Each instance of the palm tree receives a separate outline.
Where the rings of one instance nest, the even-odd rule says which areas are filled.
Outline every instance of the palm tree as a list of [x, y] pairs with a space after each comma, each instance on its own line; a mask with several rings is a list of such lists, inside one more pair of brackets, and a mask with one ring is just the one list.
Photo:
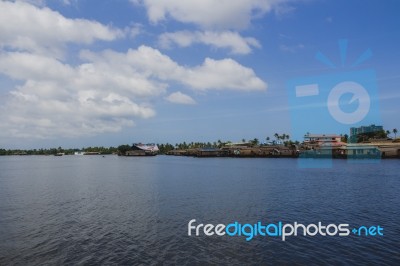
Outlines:
[[395, 138], [396, 140], [396, 136], [398, 131], [395, 127], [393, 130], [393, 133], [395, 134]]
[[280, 134], [276, 133], [274, 135], [277, 140], [278, 140], [280, 136], [278, 135]]
[[222, 143], [222, 142], [219, 138], [217, 142], [217, 147], [220, 148], [223, 146]]
[[386, 132], [388, 138], [391, 132], [388, 130]]
[[256, 146], [259, 144], [259, 140], [256, 138], [254, 138], [252, 142], [253, 145]]
[[245, 137], [244, 139], [243, 137], [242, 142], [245, 143], [246, 141]]

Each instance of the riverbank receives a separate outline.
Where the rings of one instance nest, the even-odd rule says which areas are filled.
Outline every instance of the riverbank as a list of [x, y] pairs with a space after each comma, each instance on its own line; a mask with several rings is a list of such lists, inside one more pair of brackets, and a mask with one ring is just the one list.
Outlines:
[[248, 146], [226, 146], [219, 148], [178, 149], [172, 150], [166, 153], [166, 155], [179, 156], [206, 157], [228, 157], [279, 158], [326, 158], [345, 159], [349, 158], [356, 159], [400, 158], [400, 143], [393, 141], [387, 141], [383, 142], [374, 142], [338, 145], [337, 146], [329, 145], [293, 145], [288, 146], [280, 145]]

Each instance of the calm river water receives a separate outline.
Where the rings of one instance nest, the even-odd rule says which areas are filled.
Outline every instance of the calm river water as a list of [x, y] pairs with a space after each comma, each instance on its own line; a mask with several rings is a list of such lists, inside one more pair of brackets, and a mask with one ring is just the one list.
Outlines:
[[[110, 156], [9, 156], [0, 158], [0, 265], [82, 265], [187, 264], [360, 264], [377, 264], [400, 265], [400, 160], [384, 160], [379, 163], [350, 164], [345, 160], [335, 160], [331, 169], [297, 169], [297, 159], [265, 159], [197, 158], [161, 156], [141, 158]], [[195, 218], [197, 223], [227, 224], [237, 221], [241, 223], [295, 223], [350, 224], [350, 228], [361, 226], [382, 226], [384, 236], [360, 236], [352, 234], [344, 237], [303, 236], [289, 237], [284, 241], [279, 237], [255, 236], [250, 242], [243, 236], [188, 236], [188, 222]]]

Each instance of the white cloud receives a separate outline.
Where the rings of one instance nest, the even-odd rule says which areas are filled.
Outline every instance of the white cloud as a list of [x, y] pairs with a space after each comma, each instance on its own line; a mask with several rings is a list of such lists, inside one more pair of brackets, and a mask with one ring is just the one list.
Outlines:
[[[0, 138], [15, 137], [39, 138], [88, 136], [108, 132], [116, 132], [133, 125], [136, 119], [147, 119], [157, 114], [151, 103], [157, 98], [162, 97], [171, 102], [182, 104], [196, 104], [194, 99], [180, 91], [168, 94], [169, 84], [181, 84], [189, 89], [202, 91], [213, 90], [260, 91], [267, 89], [267, 84], [258, 77], [251, 68], [246, 67], [231, 59], [216, 60], [207, 58], [197, 66], [182, 66], [156, 49], [143, 45], [135, 49], [130, 49], [125, 53], [108, 50], [97, 52], [82, 50], [81, 45], [89, 45], [97, 41], [111, 41], [127, 36], [134, 38], [142, 32], [142, 24], [133, 24], [122, 30], [93, 21], [82, 19], [70, 19], [44, 6], [45, 0], [31, 0], [27, 1], [0, 1], [0, 73], [15, 82], [15, 87], [8, 88], [9, 92], [0, 105]], [[224, 6], [228, 11], [222, 14], [219, 20], [213, 10], [210, 23], [196, 16], [190, 19], [192, 8], [182, 1], [183, 7], [175, 6], [180, 1], [160, 2], [137, 0], [146, 5], [150, 2], [148, 11], [152, 14], [153, 22], [157, 22], [170, 15], [179, 21], [195, 23], [203, 27], [212, 27], [223, 28], [232, 18], [241, 7], [246, 7], [242, 17], [234, 18], [240, 22], [232, 28], [246, 26], [256, 16], [254, 12], [267, 12], [272, 4], [261, 1], [240, 1]], [[243, 37], [234, 31], [205, 31], [168, 33], [159, 38], [167, 45], [176, 44], [183, 47], [196, 43], [202, 43], [216, 48], [227, 49], [234, 54], [246, 54], [261, 46], [256, 39]], [[64, 58], [64, 52], [69, 44], [77, 44], [76, 48], [80, 50], [78, 62], [73, 64]], [[208, 10], [205, 5], [215, 4], [217, 8], [222, 9], [220, 2], [206, 0], [203, 2], [193, 1], [194, 6], [199, 5], [201, 13]], [[160, 3], [160, 17], [154, 10]], [[63, 4], [73, 4], [73, 1], [63, 0]]]
[[208, 31], [202, 32], [198, 31], [194, 32], [186, 31], [176, 31], [178, 32], [163, 33], [159, 38], [160, 45], [165, 48], [168, 48], [174, 43], [181, 47], [187, 47], [195, 43], [202, 43], [217, 48], [222, 48], [229, 49], [231, 53], [236, 54], [247, 54], [251, 52], [253, 47], [257, 48], [261, 48], [260, 44], [255, 38], [249, 37], [244, 37], [240, 36], [237, 32], [229, 31], [218, 32]]
[[[122, 31], [96, 22], [83, 19], [70, 19], [45, 7], [39, 7], [45, 1], [16, 2], [0, 1], [0, 73], [17, 82], [15, 87], [10, 89], [8, 96], [2, 99], [4, 104], [0, 106], [0, 137], [20, 137], [39, 138], [88, 136], [106, 132], [116, 132], [125, 127], [132, 126], [136, 119], [145, 119], [155, 115], [155, 109], [151, 104], [154, 98], [166, 95], [169, 83], [179, 83], [193, 90], [229, 90], [252, 91], [265, 90], [267, 86], [252, 70], [231, 59], [216, 60], [207, 57], [202, 64], [192, 67], [180, 65], [156, 49], [143, 45], [136, 49], [130, 49], [125, 53], [108, 50], [97, 52], [82, 49], [79, 55], [80, 62], [74, 65], [63, 60], [63, 52], [69, 43], [88, 45], [96, 41], [112, 41], [122, 36], [134, 37], [141, 32], [141, 25], [135, 24]], [[259, 43], [254, 38], [243, 38], [237, 32], [226, 31], [220, 32], [206, 31], [189, 34], [188, 43], [203, 43], [218, 48], [230, 49], [232, 53], [247, 54], [254, 47], [260, 47]], [[164, 98], [169, 101], [182, 104], [196, 104], [191, 97], [181, 92], [175, 92]], [[166, 41], [185, 46], [175, 35], [165, 35]]]
[[123, 36], [123, 32], [101, 24], [97, 22], [84, 19], [70, 19], [66, 18], [59, 13], [51, 10], [45, 7], [40, 8], [25, 2], [18, 2], [0, 1], [0, 48], [7, 48], [22, 51], [28, 51], [43, 54], [52, 54], [61, 57], [63, 53], [63, 48], [67, 43], [90, 44], [97, 40], [110, 41]]
[[14, 79], [25, 80], [23, 79], [32, 80], [36, 79], [43, 80], [41, 79], [52, 80], [62, 80], [64, 81], [72, 77], [73, 71], [70, 67], [63, 64], [59, 61], [53, 58], [41, 55], [34, 54], [23, 52], [13, 52], [11, 53], [0, 53], [0, 72], [1, 72]]
[[168, 100], [170, 102], [180, 104], [191, 105], [196, 104], [195, 100], [191, 97], [188, 95], [184, 94], [179, 91], [171, 94], [164, 99]]
[[79, 65], [75, 67], [62, 63], [55, 59], [44, 56], [34, 55], [27, 53], [12, 52], [0, 54], [0, 72], [8, 76], [22, 81], [23, 85], [15, 87], [7, 98], [5, 105], [1, 107], [0, 124], [0, 135], [4, 136], [40, 138], [56, 137], [73, 137], [120, 131], [124, 127], [134, 125], [134, 118], [148, 118], [155, 115], [155, 110], [149, 105], [144, 97], [158, 95], [163, 92], [165, 87], [142, 76], [134, 73], [134, 70], [128, 70], [124, 73], [119, 73], [119, 69], [114, 69], [112, 64], [107, 65], [90, 62]]
[[151, 0], [130, 0], [135, 4], [141, 4], [146, 7], [148, 16], [151, 22], [156, 23], [170, 17], [180, 22], [187, 23], [193, 23], [203, 28], [210, 29], [242, 29], [247, 28], [253, 18], [257, 18], [279, 6], [285, 0], [229, 0], [171, 0], [167, 1]]
[[44, 6], [46, 2], [46, 0], [18, 0], [16, 1], [23, 2], [24, 2], [32, 4], [38, 6]]
[[139, 23], [132, 23], [134, 24], [130, 27], [127, 27], [125, 30], [126, 33], [127, 31], [127, 36], [128, 36], [132, 39], [136, 38], [139, 35], [143, 32], [143, 25]]
[[215, 60], [207, 57], [201, 65], [193, 67], [185, 67], [178, 64], [166, 55], [162, 54], [159, 50], [143, 45], [135, 50], [131, 49], [125, 54], [107, 50], [100, 54], [91, 53], [87, 51], [82, 53], [81, 58], [92, 61], [99, 65], [110, 65], [112, 69], [117, 70], [121, 73], [130, 68], [134, 67], [136, 73], [162, 82], [175, 81], [188, 86], [195, 90], [227, 90], [256, 91], [265, 90], [267, 86], [265, 82], [258, 78], [252, 69], [243, 66], [233, 59], [229, 59]]
[[[48, 56], [26, 52], [4, 51], [0, 53], [0, 72], [8, 77], [18, 81], [22, 84], [12, 89], [3, 106], [0, 107], [0, 136], [5, 137], [23, 137], [38, 138], [61, 137], [74, 137], [92, 135], [107, 132], [116, 132], [125, 127], [134, 125], [134, 119], [145, 119], [155, 115], [155, 110], [151, 105], [152, 100], [165, 94], [169, 83], [180, 83], [194, 90], [230, 90], [253, 91], [266, 89], [266, 84], [249, 68], [243, 66], [231, 59], [216, 60], [208, 58], [200, 65], [193, 67], [181, 66], [156, 49], [146, 46], [142, 46], [137, 49], [131, 49], [124, 53], [108, 50], [98, 53], [85, 50], [80, 55], [82, 62], [74, 66]], [[177, 93], [167, 96], [168, 100], [186, 104], [195, 103], [193, 99], [182, 93]]]
[[257, 77], [253, 70], [243, 66], [234, 60], [230, 59], [215, 60], [210, 58], [206, 58], [201, 66], [189, 67], [184, 67], [179, 65], [173, 61], [167, 56], [162, 54], [157, 50], [146, 46], [140, 46], [137, 51], [128, 51], [128, 60], [135, 63], [136, 66], [143, 71], [161, 80], [169, 80], [176, 81], [189, 86], [193, 89], [198, 90], [231, 90], [250, 91], [265, 90], [267, 86], [261, 79]]
[[247, 91], [261, 91], [267, 89], [267, 84], [257, 77], [253, 70], [243, 66], [231, 59], [216, 60], [208, 58], [206, 58], [203, 64], [187, 71], [186, 76], [183, 80], [183, 83], [191, 86], [192, 88], [200, 90], [221, 89], [225, 89]]

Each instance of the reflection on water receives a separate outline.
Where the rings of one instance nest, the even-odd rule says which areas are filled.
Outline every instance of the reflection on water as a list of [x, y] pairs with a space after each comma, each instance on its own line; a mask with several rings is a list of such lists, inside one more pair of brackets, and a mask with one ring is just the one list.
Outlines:
[[[168, 263], [172, 264], [283, 263], [319, 264], [324, 263], [340, 264], [349, 263], [353, 264], [378, 263], [395, 264], [400, 261], [400, 256], [398, 252], [400, 188], [400, 162], [396, 160], [385, 160], [378, 164], [349, 164], [344, 160], [335, 160], [331, 169], [298, 169], [296, 159], [269, 159], [195, 158], [162, 156], [142, 158], [132, 158], [112, 156], [71, 156], [55, 157], [33, 156], [23, 157], [0, 157], [0, 265], [21, 264], [145, 264]], [[233, 221], [252, 223], [259, 221], [271, 222], [348, 223], [355, 225], [380, 225], [384, 227], [384, 237], [293, 237], [284, 242], [277, 238], [256, 237], [248, 243], [243, 237], [187, 237], [187, 223], [192, 219], [205, 223], [229, 223]]]

